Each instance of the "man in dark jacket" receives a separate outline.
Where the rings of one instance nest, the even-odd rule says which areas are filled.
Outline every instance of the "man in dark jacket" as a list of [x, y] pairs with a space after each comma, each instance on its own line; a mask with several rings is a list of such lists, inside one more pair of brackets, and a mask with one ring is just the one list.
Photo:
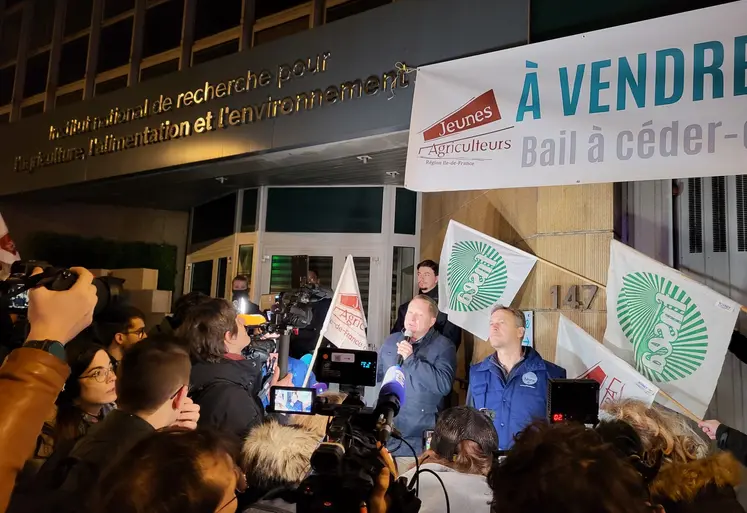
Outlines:
[[114, 410], [101, 422], [95, 425], [74, 447], [66, 460], [55, 469], [42, 468], [39, 476], [56, 476], [48, 482], [62, 482], [58, 491], [50, 491], [48, 499], [59, 501], [58, 506], [72, 507], [71, 502], [82, 504], [87, 498], [98, 477], [141, 440], [159, 429], [170, 426], [178, 426], [195, 429], [200, 409], [187, 396], [189, 377], [191, 365], [188, 352], [174, 341], [173, 337], [158, 336], [139, 343], [126, 352], [119, 367], [116, 385], [118, 409]]
[[489, 342], [496, 352], [479, 363], [471, 366], [467, 401], [468, 405], [487, 412], [492, 418], [498, 435], [500, 450], [508, 450], [513, 446], [514, 436], [534, 421], [546, 418], [547, 406], [547, 387], [549, 379], [566, 378], [566, 372], [563, 368], [546, 361], [532, 348], [522, 346], [525, 328], [525, 320], [522, 311], [498, 305], [493, 310], [490, 317], [490, 329]]
[[[251, 342], [245, 326], [231, 303], [223, 299], [213, 299], [208, 302], [192, 308], [177, 333], [189, 343], [193, 365], [190, 380], [191, 389], [190, 396], [201, 408], [200, 425], [231, 433], [243, 439], [251, 429], [263, 421], [264, 413], [259, 396], [262, 378], [262, 371], [257, 359], [246, 359], [241, 353]], [[285, 380], [289, 381], [293, 378], [289, 373]]]
[[[438, 313], [438, 307], [433, 299], [425, 295], [418, 295], [410, 302], [405, 317], [405, 327], [413, 333], [410, 342], [405, 341], [402, 332], [391, 334], [382, 345], [379, 356], [377, 372], [377, 380], [381, 383], [387, 370], [397, 364], [398, 356], [402, 356], [404, 360], [401, 367], [406, 379], [405, 386], [406, 394], [404, 404], [395, 420], [395, 425], [405, 439], [415, 450], [418, 455], [423, 451], [423, 434], [425, 430], [434, 429], [437, 412], [443, 408], [443, 400], [452, 390], [456, 366], [456, 350], [453, 343], [434, 329]], [[390, 445], [395, 448], [392, 453], [396, 456], [413, 457], [412, 451], [405, 445], [394, 442]]]
[[[425, 260], [418, 264], [417, 273], [419, 293], [428, 296], [438, 303], [439, 291], [438, 293], [439, 264], [431, 260]], [[439, 311], [436, 322], [434, 327], [437, 332], [453, 342], [457, 350], [461, 343], [462, 329], [448, 321], [448, 315]], [[401, 304], [398, 310], [397, 318], [390, 332], [392, 334], [404, 331], [405, 317], [409, 303]]]

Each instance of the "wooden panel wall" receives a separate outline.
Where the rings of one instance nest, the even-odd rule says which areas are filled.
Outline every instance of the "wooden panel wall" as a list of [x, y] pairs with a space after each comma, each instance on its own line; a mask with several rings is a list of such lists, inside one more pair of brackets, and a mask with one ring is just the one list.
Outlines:
[[[449, 219], [457, 221], [570, 270], [601, 284], [605, 284], [609, 259], [609, 243], [613, 235], [613, 184], [587, 185], [432, 193], [424, 193], [423, 200], [421, 244], [421, 258], [438, 260]], [[522, 309], [535, 311], [535, 346], [545, 359], [553, 361], [555, 353], [558, 311], [552, 309], [551, 286], [561, 286], [561, 301], [570, 285], [583, 285], [589, 283], [539, 261], [512, 305]], [[561, 312], [601, 341], [605, 329], [606, 301], [604, 291], [600, 289], [588, 311], [564, 310], [561, 303]], [[492, 352], [488, 343], [466, 334], [460, 353], [459, 377], [464, 377], [465, 369], [464, 358], [477, 363]]]

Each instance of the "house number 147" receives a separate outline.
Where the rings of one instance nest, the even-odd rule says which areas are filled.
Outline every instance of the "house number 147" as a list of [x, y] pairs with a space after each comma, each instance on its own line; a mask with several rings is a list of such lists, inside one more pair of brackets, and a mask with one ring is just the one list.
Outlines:
[[[575, 309], [586, 310], [590, 308], [598, 290], [598, 287], [594, 285], [584, 285], [580, 286], [581, 292], [579, 295], [579, 286], [574, 285], [567, 287], [567, 291], [562, 301], [562, 309]], [[552, 309], [556, 310], [561, 309], [560, 303], [561, 289], [561, 285], [555, 285], [550, 287], [550, 294], [552, 298]]]

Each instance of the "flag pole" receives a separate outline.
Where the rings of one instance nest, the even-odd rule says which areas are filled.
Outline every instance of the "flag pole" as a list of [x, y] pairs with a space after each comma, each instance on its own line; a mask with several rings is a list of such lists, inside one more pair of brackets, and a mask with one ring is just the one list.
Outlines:
[[694, 421], [699, 422], [704, 420], [700, 418], [687, 408], [668, 394], [660, 389], [659, 390], [658, 394], [660, 394], [681, 408], [683, 413]]
[[[596, 286], [606, 291], [606, 286], [602, 284], [571, 270], [554, 263], [541, 257], [534, 255], [538, 261], [548, 265], [551, 267], [566, 273], [579, 279], [583, 281]], [[740, 304], [740, 310], [745, 313], [747, 313], [747, 307]]]

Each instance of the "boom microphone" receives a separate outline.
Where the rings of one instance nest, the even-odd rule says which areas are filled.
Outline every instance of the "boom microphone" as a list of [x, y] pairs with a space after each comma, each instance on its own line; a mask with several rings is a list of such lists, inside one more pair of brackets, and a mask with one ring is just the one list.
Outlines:
[[[412, 334], [413, 336], [412, 331], [408, 329], [404, 333], [404, 341], [408, 342], [409, 343], [411, 342]], [[403, 356], [398, 354], [397, 361], [397, 366], [402, 366], [404, 362], [404, 360]]]
[[391, 435], [393, 427], [392, 425], [393, 419], [399, 412], [401, 407], [405, 402], [405, 376], [398, 365], [389, 368], [384, 377], [380, 390], [375, 411], [383, 418], [383, 422], [380, 426], [378, 433], [379, 442], [385, 443]]

